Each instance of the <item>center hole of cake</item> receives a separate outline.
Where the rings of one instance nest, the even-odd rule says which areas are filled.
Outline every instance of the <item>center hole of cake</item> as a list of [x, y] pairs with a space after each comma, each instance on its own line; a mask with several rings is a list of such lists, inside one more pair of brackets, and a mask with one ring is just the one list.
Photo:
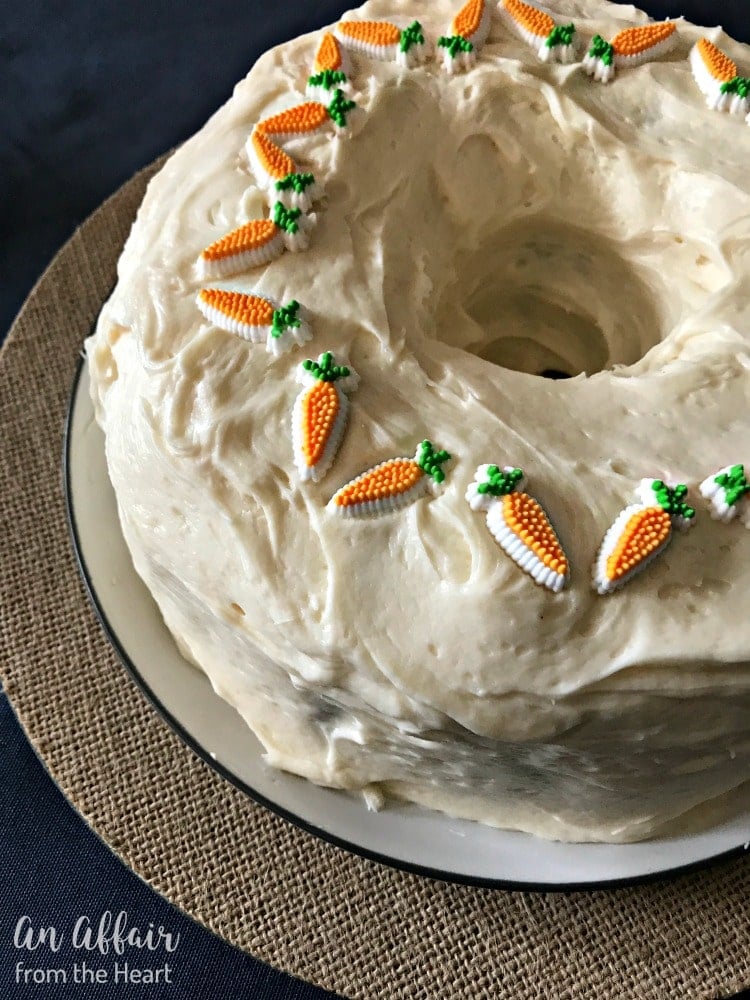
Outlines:
[[619, 246], [605, 237], [546, 218], [523, 219], [494, 233], [475, 252], [463, 255], [458, 260], [459, 300], [467, 323], [456, 336], [445, 326], [438, 336], [500, 367], [557, 381], [581, 374], [589, 375], [620, 365], [631, 365], [641, 359], [661, 338], [661, 324], [653, 296], [640, 273], [623, 256]]
[[608, 366], [610, 353], [606, 335], [593, 317], [580, 314], [571, 303], [551, 301], [553, 291], [540, 288], [494, 297], [491, 293], [480, 295], [467, 305], [469, 314], [479, 325], [485, 336], [482, 343], [477, 345], [475, 353], [486, 360], [504, 368], [557, 380], [600, 371]]

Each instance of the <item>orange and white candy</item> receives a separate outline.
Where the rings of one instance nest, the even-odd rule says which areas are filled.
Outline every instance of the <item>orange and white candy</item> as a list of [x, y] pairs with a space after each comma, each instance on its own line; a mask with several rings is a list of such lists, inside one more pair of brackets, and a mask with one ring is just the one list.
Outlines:
[[633, 67], [654, 59], [673, 48], [676, 41], [676, 21], [664, 21], [624, 29], [617, 33], [609, 43], [598, 34], [593, 37], [589, 50], [583, 61], [583, 69], [596, 80], [606, 83], [613, 79], [618, 68]]
[[287, 208], [298, 208], [304, 212], [309, 211], [314, 201], [321, 197], [322, 192], [312, 173], [300, 171], [293, 159], [277, 144], [272, 137], [259, 129], [255, 128], [246, 144], [247, 155], [259, 184], [267, 193], [271, 204], [279, 202]]
[[349, 61], [346, 52], [334, 34], [326, 32], [323, 36], [317, 50], [313, 65], [313, 72], [318, 73], [329, 71], [333, 72], [338, 71], [348, 76], [350, 69]]
[[509, 29], [534, 49], [542, 62], [570, 63], [576, 58], [576, 32], [574, 24], [558, 25], [550, 15], [524, 0], [501, 0], [498, 9], [501, 19]]
[[491, 19], [489, 4], [486, 0], [467, 0], [451, 22], [449, 34], [438, 39], [438, 51], [442, 53], [443, 69], [452, 74], [460, 69], [465, 70], [475, 65], [477, 53], [486, 40], [490, 29]]
[[261, 120], [255, 127], [255, 131], [262, 133], [271, 138], [276, 144], [292, 139], [316, 133], [328, 125], [330, 120], [326, 106], [320, 102], [314, 101], [308, 101], [284, 110]]
[[348, 78], [351, 71], [349, 58], [346, 51], [334, 34], [326, 32], [323, 36], [316, 52], [313, 67], [313, 71], [307, 82], [307, 95], [311, 100], [326, 104], [330, 101], [332, 93], [337, 89], [341, 89], [345, 93], [350, 93], [351, 87]]
[[347, 50], [376, 59], [396, 62], [409, 68], [425, 61], [428, 55], [425, 39], [420, 22], [414, 21], [407, 28], [401, 29], [393, 23], [385, 21], [341, 21], [334, 30], [335, 36]]
[[294, 299], [284, 307], [267, 297], [219, 288], [203, 288], [197, 296], [197, 305], [206, 319], [221, 329], [234, 334], [252, 343], [265, 343], [268, 351], [276, 356], [284, 353], [295, 343], [301, 345], [311, 339], [312, 335], [299, 303]]
[[319, 481], [331, 466], [342, 440], [349, 414], [348, 392], [356, 389], [359, 379], [355, 371], [350, 367], [336, 364], [332, 352], [323, 352], [317, 362], [308, 359], [299, 366], [298, 379], [305, 387], [296, 398], [292, 418], [292, 429], [294, 460], [302, 480]]
[[308, 101], [263, 119], [256, 125], [255, 130], [272, 138], [276, 144], [300, 137], [314, 134], [328, 126], [331, 121], [326, 105], [316, 101]]
[[660, 480], [642, 479], [636, 492], [639, 501], [623, 509], [605, 535], [596, 559], [593, 572], [593, 585], [600, 595], [609, 594], [621, 587], [642, 570], [664, 550], [671, 540], [674, 527], [686, 530], [693, 522], [695, 510], [686, 503], [687, 488], [683, 483], [671, 488]]
[[223, 278], [266, 264], [277, 258], [286, 250], [297, 252], [306, 249], [309, 244], [309, 233], [315, 222], [315, 216], [302, 214], [300, 209], [289, 210], [279, 203], [275, 203], [272, 218], [252, 220], [216, 240], [202, 251], [197, 261], [197, 272], [200, 280]]
[[747, 115], [750, 108], [750, 79], [739, 76], [737, 64], [707, 38], [700, 38], [691, 51], [690, 60], [692, 73], [698, 87], [706, 98], [709, 108], [734, 114]]
[[199, 280], [223, 278], [267, 263], [281, 255], [285, 249], [283, 231], [270, 219], [260, 219], [248, 222], [215, 241], [203, 250], [199, 257], [197, 267]]
[[522, 469], [484, 464], [477, 468], [474, 480], [467, 489], [466, 497], [471, 509], [485, 511], [488, 530], [507, 555], [538, 584], [556, 593], [563, 589], [569, 579], [569, 564], [558, 538], [544, 510], [536, 500], [523, 491], [525, 479]]
[[429, 441], [425, 440], [420, 443], [413, 458], [394, 458], [379, 464], [363, 473], [339, 489], [328, 503], [328, 509], [337, 514], [348, 517], [374, 517], [400, 509], [431, 493], [436, 494], [446, 478], [441, 466], [452, 457], [446, 451], [436, 450]]

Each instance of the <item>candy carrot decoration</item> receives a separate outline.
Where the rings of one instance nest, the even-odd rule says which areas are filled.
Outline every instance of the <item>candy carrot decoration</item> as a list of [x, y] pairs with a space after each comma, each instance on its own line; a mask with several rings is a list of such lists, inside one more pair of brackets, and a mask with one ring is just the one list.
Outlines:
[[311, 100], [327, 104], [336, 89], [341, 89], [345, 94], [350, 91], [348, 76], [350, 70], [348, 57], [337, 38], [332, 33], [325, 33], [317, 50], [313, 66], [313, 74], [309, 77], [307, 85], [307, 93]]
[[198, 275], [201, 280], [224, 277], [268, 263], [283, 253], [285, 248], [283, 232], [271, 219], [262, 219], [249, 222], [217, 240], [201, 252], [198, 262]]
[[310, 480], [317, 481], [324, 476], [332, 464], [341, 442], [348, 418], [349, 406], [346, 392], [355, 389], [358, 383], [358, 376], [351, 368], [334, 364], [334, 357], [329, 351], [320, 355], [318, 362], [307, 360], [300, 365], [298, 379], [305, 387], [297, 397], [293, 408], [292, 425], [293, 446], [295, 463], [303, 481]]
[[684, 529], [692, 524], [696, 511], [684, 502], [688, 487], [682, 484], [671, 488], [660, 480], [642, 479], [637, 491], [639, 502], [624, 508], [605, 535], [596, 560], [593, 576], [593, 587], [602, 595], [610, 593], [622, 586], [660, 554], [671, 540], [674, 526]]
[[329, 72], [341, 72], [346, 75], [349, 73], [349, 64], [346, 54], [335, 35], [326, 32], [323, 37], [316, 53], [313, 68], [314, 73]]
[[468, 487], [466, 498], [472, 509], [485, 511], [487, 527], [497, 542], [516, 564], [538, 584], [558, 593], [569, 580], [569, 565], [556, 534], [546, 514], [537, 501], [522, 491], [524, 476], [521, 469], [510, 467], [501, 468], [496, 465], [482, 465], [477, 468], [474, 482]]
[[425, 440], [421, 442], [413, 459], [397, 458], [386, 461], [368, 470], [339, 489], [329, 502], [329, 509], [344, 516], [357, 517], [369, 517], [376, 516], [403, 508], [430, 492], [437, 493], [446, 476], [441, 467], [451, 456], [444, 450], [436, 451], [431, 443]]
[[315, 101], [306, 102], [267, 118], [258, 123], [256, 130], [272, 138], [276, 144], [289, 140], [316, 133], [332, 122], [338, 131], [346, 128], [348, 114], [355, 106], [354, 102], [345, 100], [343, 92], [340, 88], [335, 90], [328, 105]]
[[501, 0], [498, 11], [505, 24], [536, 51], [541, 61], [556, 61], [569, 64], [575, 57], [575, 28], [573, 24], [557, 25], [551, 16], [532, 5], [521, 0]]
[[700, 486], [700, 494], [711, 501], [711, 516], [715, 519], [728, 523], [740, 514], [746, 527], [750, 528], [750, 487], [743, 464], [724, 467], [703, 481]]
[[209, 288], [200, 290], [197, 299], [197, 306], [209, 322], [252, 343], [264, 343], [271, 354], [279, 355], [287, 351], [293, 343], [302, 344], [311, 339], [312, 334], [302, 316], [300, 304], [294, 300], [283, 308], [268, 298], [223, 289]]
[[615, 76], [616, 69], [624, 67], [633, 67], [656, 58], [672, 48], [676, 40], [676, 22], [666, 21], [628, 28], [616, 34], [610, 43], [598, 34], [594, 36], [589, 50], [583, 61], [583, 69], [596, 80], [607, 83]]
[[306, 135], [313, 134], [326, 126], [329, 120], [327, 109], [324, 105], [318, 102], [306, 102], [264, 119], [256, 125], [256, 130], [270, 136], [276, 143]]
[[715, 110], [746, 115], [750, 107], [750, 79], [738, 75], [737, 65], [716, 46], [706, 38], [701, 38], [691, 50], [690, 60], [692, 72], [697, 85], [706, 98], [708, 106]]
[[299, 171], [292, 158], [278, 146], [270, 136], [256, 128], [251, 135], [246, 145], [247, 154], [259, 183], [268, 193], [273, 203], [279, 202], [286, 208], [299, 209], [303, 212], [307, 212], [313, 203], [322, 193], [312, 173]]
[[[356, 106], [354, 102], [346, 99], [342, 86], [333, 86], [333, 78], [327, 72], [325, 79], [331, 85], [330, 90], [325, 88], [327, 104], [316, 101], [309, 101], [267, 118], [257, 124], [246, 144], [247, 155], [261, 186], [267, 190], [271, 199], [285, 207], [307, 212], [313, 202], [323, 194], [311, 172], [300, 172], [294, 161], [280, 146], [285, 141], [316, 133], [332, 121], [337, 131], [342, 131], [347, 127], [349, 114]], [[333, 36], [327, 36], [334, 42]]]
[[294, 252], [306, 249], [309, 243], [309, 232], [315, 220], [313, 216], [304, 216], [299, 209], [288, 210], [281, 203], [275, 203], [272, 218], [250, 221], [222, 237], [203, 250], [198, 260], [198, 276], [202, 280], [224, 277], [266, 264], [280, 256], [287, 249]]
[[416, 21], [402, 30], [390, 22], [368, 21], [341, 21], [335, 29], [336, 38], [349, 50], [376, 59], [395, 61], [409, 68], [426, 60], [427, 54], [425, 39], [420, 23]]
[[452, 20], [449, 35], [440, 37], [437, 43], [438, 47], [443, 53], [443, 67], [451, 74], [460, 69], [469, 69], [475, 64], [477, 52], [485, 42], [490, 29], [491, 17], [488, 3], [483, 0], [468, 0]]

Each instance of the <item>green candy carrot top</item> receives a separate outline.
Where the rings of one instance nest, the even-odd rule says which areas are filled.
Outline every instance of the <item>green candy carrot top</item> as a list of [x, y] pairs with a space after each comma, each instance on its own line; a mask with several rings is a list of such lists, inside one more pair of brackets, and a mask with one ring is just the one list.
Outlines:
[[739, 515], [746, 527], [750, 527], [750, 484], [743, 464], [723, 467], [703, 481], [700, 486], [701, 495], [711, 501], [711, 516], [715, 519], [728, 523]]

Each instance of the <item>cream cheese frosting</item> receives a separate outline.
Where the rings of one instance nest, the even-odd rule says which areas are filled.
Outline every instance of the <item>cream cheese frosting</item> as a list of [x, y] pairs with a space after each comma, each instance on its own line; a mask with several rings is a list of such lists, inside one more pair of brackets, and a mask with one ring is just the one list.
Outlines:
[[[176, 152], [150, 184], [118, 266], [118, 282], [86, 347], [93, 395], [124, 535], [135, 563], [184, 655], [202, 669], [263, 743], [269, 763], [322, 784], [365, 792], [369, 801], [397, 797], [491, 824], [560, 839], [622, 841], [651, 837], [683, 816], [686, 829], [702, 823], [702, 805], [741, 786], [750, 776], [750, 535], [738, 519], [727, 525], [712, 519], [696, 487], [713, 470], [747, 460], [750, 368], [750, 130], [740, 118], [710, 110], [691, 75], [689, 48], [705, 34], [742, 66], [750, 67], [750, 48], [680, 20], [672, 52], [600, 85], [574, 64], [545, 63], [494, 14], [488, 35], [472, 69], [448, 75], [437, 57], [413, 68], [351, 54], [351, 92], [359, 108], [348, 135], [315, 134], [286, 142], [284, 150], [324, 188], [309, 249], [216, 282], [215, 287], [305, 304], [313, 340], [278, 357], [208, 322], [194, 304], [203, 283], [195, 265], [204, 247], [266, 211], [267, 196], [253, 174], [244, 148], [256, 122], [302, 101], [322, 31], [267, 51], [206, 126]], [[506, 557], [464, 498], [478, 465], [521, 466], [558, 532], [570, 565], [570, 583], [558, 594], [538, 586]], [[643, 477], [688, 483], [698, 512], [695, 525], [620, 593], [601, 598], [591, 587], [591, 566], [605, 532]], [[336, 462], [318, 482], [299, 481], [290, 425], [300, 361], [324, 351], [356, 369], [360, 379]], [[384, 517], [339, 519], [326, 507], [333, 492], [363, 470], [395, 455], [410, 455], [425, 437], [452, 455], [442, 492]], [[608, 37], [647, 18], [633, 7], [594, 0], [559, 0], [548, 8], [557, 23], [575, 22], [579, 38]], [[371, 0], [347, 18], [420, 23], [432, 46], [457, 14], [455, 0]], [[538, 377], [549, 368], [574, 376], [560, 382]]]

